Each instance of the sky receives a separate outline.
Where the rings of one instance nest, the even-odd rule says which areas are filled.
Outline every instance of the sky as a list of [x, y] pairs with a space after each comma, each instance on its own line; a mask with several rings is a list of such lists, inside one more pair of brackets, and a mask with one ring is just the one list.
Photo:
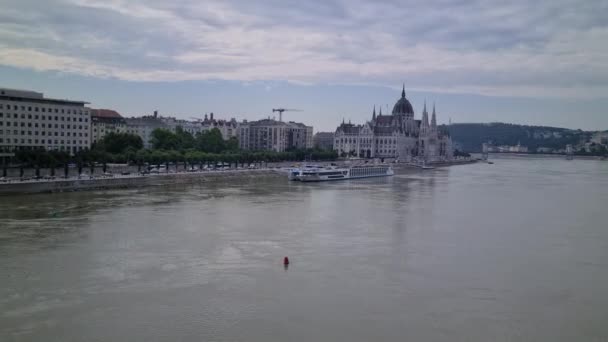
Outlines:
[[504, 122], [597, 130], [608, 130], [608, 0], [499, 1], [479, 0], [370, 0], [269, 0], [265, 1], [225, 0], [0, 0], [0, 87], [27, 89], [43, 92], [45, 96], [90, 101], [93, 108], [112, 108], [126, 116], [149, 114], [154, 111], [187, 119], [214, 112], [216, 117], [253, 120], [273, 116], [271, 109], [279, 107], [298, 109], [284, 114], [285, 119], [313, 125], [316, 131], [332, 131], [343, 120], [359, 123], [369, 120], [374, 106], [387, 113], [398, 99], [403, 85], [419, 119], [424, 102], [436, 104], [439, 122]]

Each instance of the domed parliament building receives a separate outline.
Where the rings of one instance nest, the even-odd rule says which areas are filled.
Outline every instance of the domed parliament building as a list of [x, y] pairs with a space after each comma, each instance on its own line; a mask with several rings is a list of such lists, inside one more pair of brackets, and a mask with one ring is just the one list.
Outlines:
[[374, 107], [371, 120], [362, 125], [357, 125], [343, 122], [336, 130], [334, 137], [334, 149], [342, 156], [350, 155], [365, 158], [396, 158], [402, 161], [419, 161], [434, 162], [451, 160], [453, 156], [452, 142], [449, 133], [438, 130], [434, 104], [430, 124], [425, 102], [421, 120], [415, 119], [413, 107], [407, 98], [403, 89], [400, 99], [396, 102], [390, 115], [382, 115], [381, 108], [378, 116]]

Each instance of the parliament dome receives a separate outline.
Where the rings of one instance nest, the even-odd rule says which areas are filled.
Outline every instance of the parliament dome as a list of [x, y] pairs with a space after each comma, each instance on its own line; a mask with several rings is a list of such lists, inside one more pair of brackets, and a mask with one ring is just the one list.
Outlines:
[[401, 97], [396, 103], [393, 108], [392, 113], [393, 115], [398, 114], [409, 114], [413, 115], [414, 113], [413, 108], [410, 102], [409, 101], [405, 96], [405, 91], [403, 88], [402, 92]]

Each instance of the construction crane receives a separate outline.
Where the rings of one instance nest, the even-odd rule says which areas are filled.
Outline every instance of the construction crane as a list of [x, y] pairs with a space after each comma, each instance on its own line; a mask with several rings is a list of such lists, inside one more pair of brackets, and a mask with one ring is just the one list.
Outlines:
[[282, 115], [284, 111], [301, 111], [303, 110], [295, 109], [290, 109], [280, 108], [274, 109], [273, 107], [272, 111], [273, 113], [275, 112], [279, 112], [279, 121], [282, 122]]

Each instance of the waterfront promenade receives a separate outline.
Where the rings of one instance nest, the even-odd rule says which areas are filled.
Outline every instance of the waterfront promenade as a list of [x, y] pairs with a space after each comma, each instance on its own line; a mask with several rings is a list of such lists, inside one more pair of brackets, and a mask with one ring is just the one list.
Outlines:
[[258, 169], [241, 169], [186, 172], [173, 172], [150, 174], [141, 174], [137, 173], [125, 175], [117, 174], [101, 174], [97, 176], [78, 176], [66, 178], [17, 180], [10, 180], [0, 183], [0, 195], [60, 192], [119, 188], [127, 188], [198, 182], [206, 182], [224, 180], [234, 181], [254, 178], [277, 177], [285, 175], [278, 169], [266, 168]]
[[[224, 180], [236, 181], [254, 178], [282, 177], [286, 176], [286, 169], [303, 164], [302, 162], [278, 162], [274, 163], [265, 163], [264, 167], [248, 168], [206, 169], [189, 172], [187, 168], [173, 167], [168, 170], [157, 173], [142, 173], [136, 171], [136, 167], [130, 166], [109, 168], [110, 172], [102, 173], [98, 167], [97, 173], [89, 174], [85, 173], [68, 177], [9, 177], [0, 181], [0, 196], [5, 195], [35, 193], [44, 193], [121, 188], [127, 188], [198, 182], [204, 182]], [[397, 172], [404, 172], [418, 170], [418, 168], [406, 163], [390, 163]], [[474, 163], [476, 160], [457, 160], [452, 162], [434, 163], [435, 167], [444, 167], [456, 165]], [[344, 160], [333, 164], [340, 166], [346, 166]], [[318, 165], [330, 166], [331, 162], [323, 162]], [[48, 169], [40, 174], [48, 175]], [[28, 170], [28, 175], [34, 171]]]

